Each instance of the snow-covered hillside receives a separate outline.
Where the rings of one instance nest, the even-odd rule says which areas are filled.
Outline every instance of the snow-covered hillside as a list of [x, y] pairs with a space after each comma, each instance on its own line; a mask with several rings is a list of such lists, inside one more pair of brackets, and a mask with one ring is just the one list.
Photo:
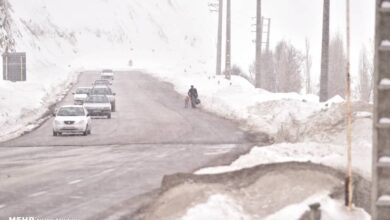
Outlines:
[[211, 36], [215, 35], [212, 28], [214, 24], [213, 16], [208, 13], [207, 1], [175, 1], [169, 0], [165, 1], [153, 0], [144, 1], [140, 0], [130, 1], [111, 0], [58, 1], [48, 0], [35, 1], [11, 0], [12, 16], [15, 26], [16, 49], [20, 51], [28, 50], [31, 61], [30, 65], [48, 60], [60, 65], [66, 63], [75, 67], [88, 67], [99, 68], [107, 66], [125, 66], [130, 58], [140, 66], [173, 66], [185, 63], [190, 63], [194, 66], [205, 63], [213, 57], [212, 49], [215, 42]]

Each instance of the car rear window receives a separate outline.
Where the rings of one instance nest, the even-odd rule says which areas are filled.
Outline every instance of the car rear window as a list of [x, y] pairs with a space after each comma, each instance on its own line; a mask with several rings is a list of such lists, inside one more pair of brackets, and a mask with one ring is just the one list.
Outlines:
[[90, 89], [88, 88], [79, 88], [76, 90], [76, 94], [88, 94], [90, 91]]
[[88, 103], [109, 103], [109, 99], [105, 96], [89, 96], [86, 100], [85, 102]]
[[59, 109], [57, 113], [57, 116], [84, 116], [85, 114], [84, 109], [80, 107], [63, 107]]
[[91, 94], [96, 95], [110, 95], [112, 94], [111, 89], [107, 88], [94, 88], [93, 90], [92, 88]]

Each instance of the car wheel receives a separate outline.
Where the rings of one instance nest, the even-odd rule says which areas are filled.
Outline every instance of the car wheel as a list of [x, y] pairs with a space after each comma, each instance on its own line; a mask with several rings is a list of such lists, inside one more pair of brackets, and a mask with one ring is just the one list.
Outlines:
[[53, 136], [58, 136], [58, 133], [54, 131], [53, 132]]
[[108, 114], [107, 117], [109, 119], [111, 119], [111, 114]]
[[83, 136], [87, 136], [88, 134], [88, 130], [86, 130], [83, 132]]

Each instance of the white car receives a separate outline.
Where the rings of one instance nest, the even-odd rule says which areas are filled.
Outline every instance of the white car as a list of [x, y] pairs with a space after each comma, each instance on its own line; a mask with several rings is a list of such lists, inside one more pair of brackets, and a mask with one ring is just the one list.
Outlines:
[[91, 87], [78, 87], [74, 93], [73, 92], [73, 96], [74, 104], [77, 105], [82, 105], [87, 97], [88, 97], [89, 93], [90, 93]]
[[91, 118], [90, 118], [87, 110], [83, 106], [77, 105], [67, 105], [59, 108], [54, 115], [55, 117], [53, 121], [53, 136], [57, 136], [66, 133], [72, 133], [70, 134], [80, 133], [85, 136], [91, 133]]
[[111, 116], [111, 105], [110, 101], [108, 97], [104, 95], [91, 95], [85, 100], [84, 104], [84, 108], [88, 111], [89, 115], [94, 116], [107, 116], [110, 120]]
[[103, 79], [114, 80], [114, 72], [110, 69], [105, 69], [101, 72], [100, 76], [102, 80]]

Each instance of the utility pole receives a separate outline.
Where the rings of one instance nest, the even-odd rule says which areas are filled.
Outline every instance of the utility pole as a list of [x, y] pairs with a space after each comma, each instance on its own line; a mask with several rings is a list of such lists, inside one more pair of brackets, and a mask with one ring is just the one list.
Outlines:
[[262, 25], [261, 6], [261, 0], [257, 0], [257, 8], [256, 27], [256, 67], [255, 82], [255, 86], [256, 88], [260, 88], [261, 86], [261, 67], [262, 39], [263, 32], [262, 31]]
[[222, 51], [222, 30], [223, 12], [223, 0], [219, 0], [219, 5], [218, 14], [219, 12], [218, 19], [218, 32], [217, 55], [216, 73], [217, 75], [221, 75], [221, 69]]
[[266, 26], [267, 24], [267, 28], [266, 37], [267, 35], [266, 44], [266, 52], [268, 53], [270, 50], [270, 34], [271, 22], [271, 18], [263, 18], [263, 23], [264, 25], [264, 20], [267, 20]]
[[227, 0], [227, 8], [226, 27], [226, 47], [225, 74], [225, 78], [229, 80], [231, 79], [231, 0]]
[[346, 205], [350, 211], [352, 210], [353, 196], [353, 187], [352, 164], [352, 117], [351, 94], [351, 87], [350, 64], [350, 2], [351, 1], [347, 0], [346, 7], [346, 39], [347, 46], [346, 51], [347, 56], [346, 75], [346, 91], [347, 103], [346, 103], [347, 133], [346, 138], [347, 136], [347, 163], [346, 188]]
[[218, 12], [218, 20], [217, 45], [216, 64], [216, 75], [221, 75], [221, 70], [222, 50], [222, 35], [223, 13], [223, 0], [215, 0], [207, 5], [209, 5], [209, 11], [212, 13]]
[[329, 24], [330, 0], [324, 0], [323, 15], [323, 22], [322, 43], [322, 49], [321, 68], [320, 89], [320, 101], [322, 102], [327, 101], [328, 97], [328, 74], [329, 52]]

